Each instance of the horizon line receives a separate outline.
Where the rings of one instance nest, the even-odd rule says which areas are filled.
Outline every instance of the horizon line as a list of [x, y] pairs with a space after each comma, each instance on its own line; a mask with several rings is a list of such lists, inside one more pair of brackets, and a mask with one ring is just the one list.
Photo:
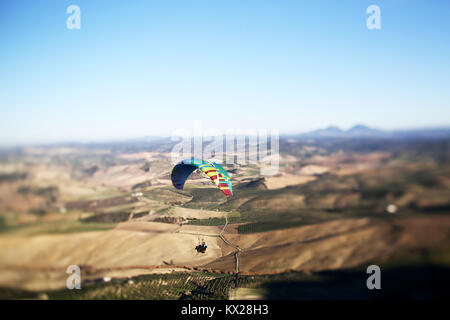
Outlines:
[[[29, 147], [49, 147], [61, 145], [91, 145], [98, 144], [121, 143], [129, 143], [134, 141], [132, 140], [138, 140], [153, 139], [156, 141], [175, 137], [172, 135], [157, 134], [153, 135], [144, 135], [125, 138], [85, 139], [65, 139], [57, 141], [26, 142], [12, 143], [11, 144], [0, 142], [0, 149], [9, 149]], [[385, 129], [380, 129], [376, 127], [369, 126], [362, 124], [355, 124], [346, 129], [342, 129], [342, 127], [335, 125], [329, 125], [325, 127], [315, 129], [306, 131], [293, 131], [287, 130], [279, 133], [279, 137], [288, 136], [303, 135], [320, 130], [326, 130], [330, 128], [337, 128], [344, 133], [347, 132], [356, 127], [364, 127], [368, 129], [375, 130], [386, 133], [398, 133], [412, 131], [422, 131], [445, 130], [450, 130], [450, 124], [446, 125], [420, 126], [409, 128]], [[193, 134], [192, 137], [196, 137]]]

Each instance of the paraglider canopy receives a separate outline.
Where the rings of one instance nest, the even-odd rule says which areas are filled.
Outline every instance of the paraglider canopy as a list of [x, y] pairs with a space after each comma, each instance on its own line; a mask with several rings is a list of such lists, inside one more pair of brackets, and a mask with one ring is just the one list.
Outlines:
[[172, 171], [171, 178], [173, 184], [175, 188], [179, 189], [183, 189], [185, 182], [191, 173], [197, 169], [199, 169], [207, 175], [218, 187], [227, 197], [233, 195], [232, 186], [230, 178], [227, 172], [218, 164], [214, 162], [210, 161], [202, 160], [192, 158], [190, 159], [186, 159], [180, 162], [174, 167]]

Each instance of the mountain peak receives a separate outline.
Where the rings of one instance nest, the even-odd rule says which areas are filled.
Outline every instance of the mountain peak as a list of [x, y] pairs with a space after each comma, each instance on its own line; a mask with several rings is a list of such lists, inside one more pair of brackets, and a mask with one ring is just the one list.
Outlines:
[[383, 131], [366, 126], [367, 125], [358, 124], [347, 130], [343, 130], [336, 126], [331, 125], [324, 129], [320, 129], [304, 134], [303, 136], [316, 138], [323, 137], [329, 137], [334, 138], [338, 137], [347, 138], [370, 137], [376, 136], [380, 136], [385, 134]]
[[326, 128], [321, 130], [324, 130], [322, 131], [335, 132], [340, 132], [344, 131], [340, 128], [336, 126], [332, 125], [331, 125]]

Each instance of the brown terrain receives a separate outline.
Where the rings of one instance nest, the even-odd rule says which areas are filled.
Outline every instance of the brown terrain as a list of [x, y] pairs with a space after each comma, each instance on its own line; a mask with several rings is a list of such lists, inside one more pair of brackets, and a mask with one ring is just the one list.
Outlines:
[[[0, 213], [2, 228], [0, 234], [0, 287], [38, 291], [65, 288], [67, 266], [76, 265], [82, 267], [84, 279], [129, 278], [144, 274], [209, 271], [218, 274], [230, 273], [266, 275], [295, 271], [310, 273], [331, 270], [344, 270], [373, 263], [380, 264], [403, 259], [429, 257], [441, 265], [449, 266], [450, 230], [449, 202], [450, 170], [447, 162], [428, 156], [423, 160], [409, 151], [382, 152], [326, 151], [326, 147], [300, 146], [296, 149], [289, 146], [289, 152], [280, 156], [280, 172], [273, 176], [260, 176], [259, 166], [229, 166], [235, 195], [228, 200], [201, 173], [194, 173], [182, 192], [171, 187], [170, 172], [172, 165], [166, 152], [138, 152], [114, 154], [105, 149], [96, 152], [71, 148], [28, 150], [20, 161], [5, 161], [0, 166]], [[206, 241], [208, 248], [204, 255], [193, 248], [201, 241]]]

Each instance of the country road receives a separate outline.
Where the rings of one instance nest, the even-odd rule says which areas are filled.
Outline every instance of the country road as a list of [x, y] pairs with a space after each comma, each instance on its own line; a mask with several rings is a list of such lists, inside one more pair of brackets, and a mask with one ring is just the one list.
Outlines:
[[226, 223], [225, 224], [221, 230], [219, 234], [215, 235], [198, 233], [194, 232], [178, 231], [179, 230], [175, 231], [177, 233], [194, 235], [201, 236], [217, 237], [221, 239], [224, 243], [236, 249], [236, 252], [234, 253], [235, 259], [235, 272], [238, 273], [239, 271], [239, 254], [242, 250], [240, 247], [230, 242], [223, 236], [223, 232], [224, 232], [228, 224], [228, 218], [229, 217], [225, 216]]
[[234, 253], [235, 257], [235, 272], [238, 273], [239, 273], [239, 253], [242, 251], [239, 246], [237, 246], [229, 242], [222, 234], [227, 226], [228, 224], [228, 220], [226, 215], [225, 220], [226, 218], [226, 222], [224, 226], [219, 234], [219, 237], [228, 245], [236, 249], [237, 251]]

